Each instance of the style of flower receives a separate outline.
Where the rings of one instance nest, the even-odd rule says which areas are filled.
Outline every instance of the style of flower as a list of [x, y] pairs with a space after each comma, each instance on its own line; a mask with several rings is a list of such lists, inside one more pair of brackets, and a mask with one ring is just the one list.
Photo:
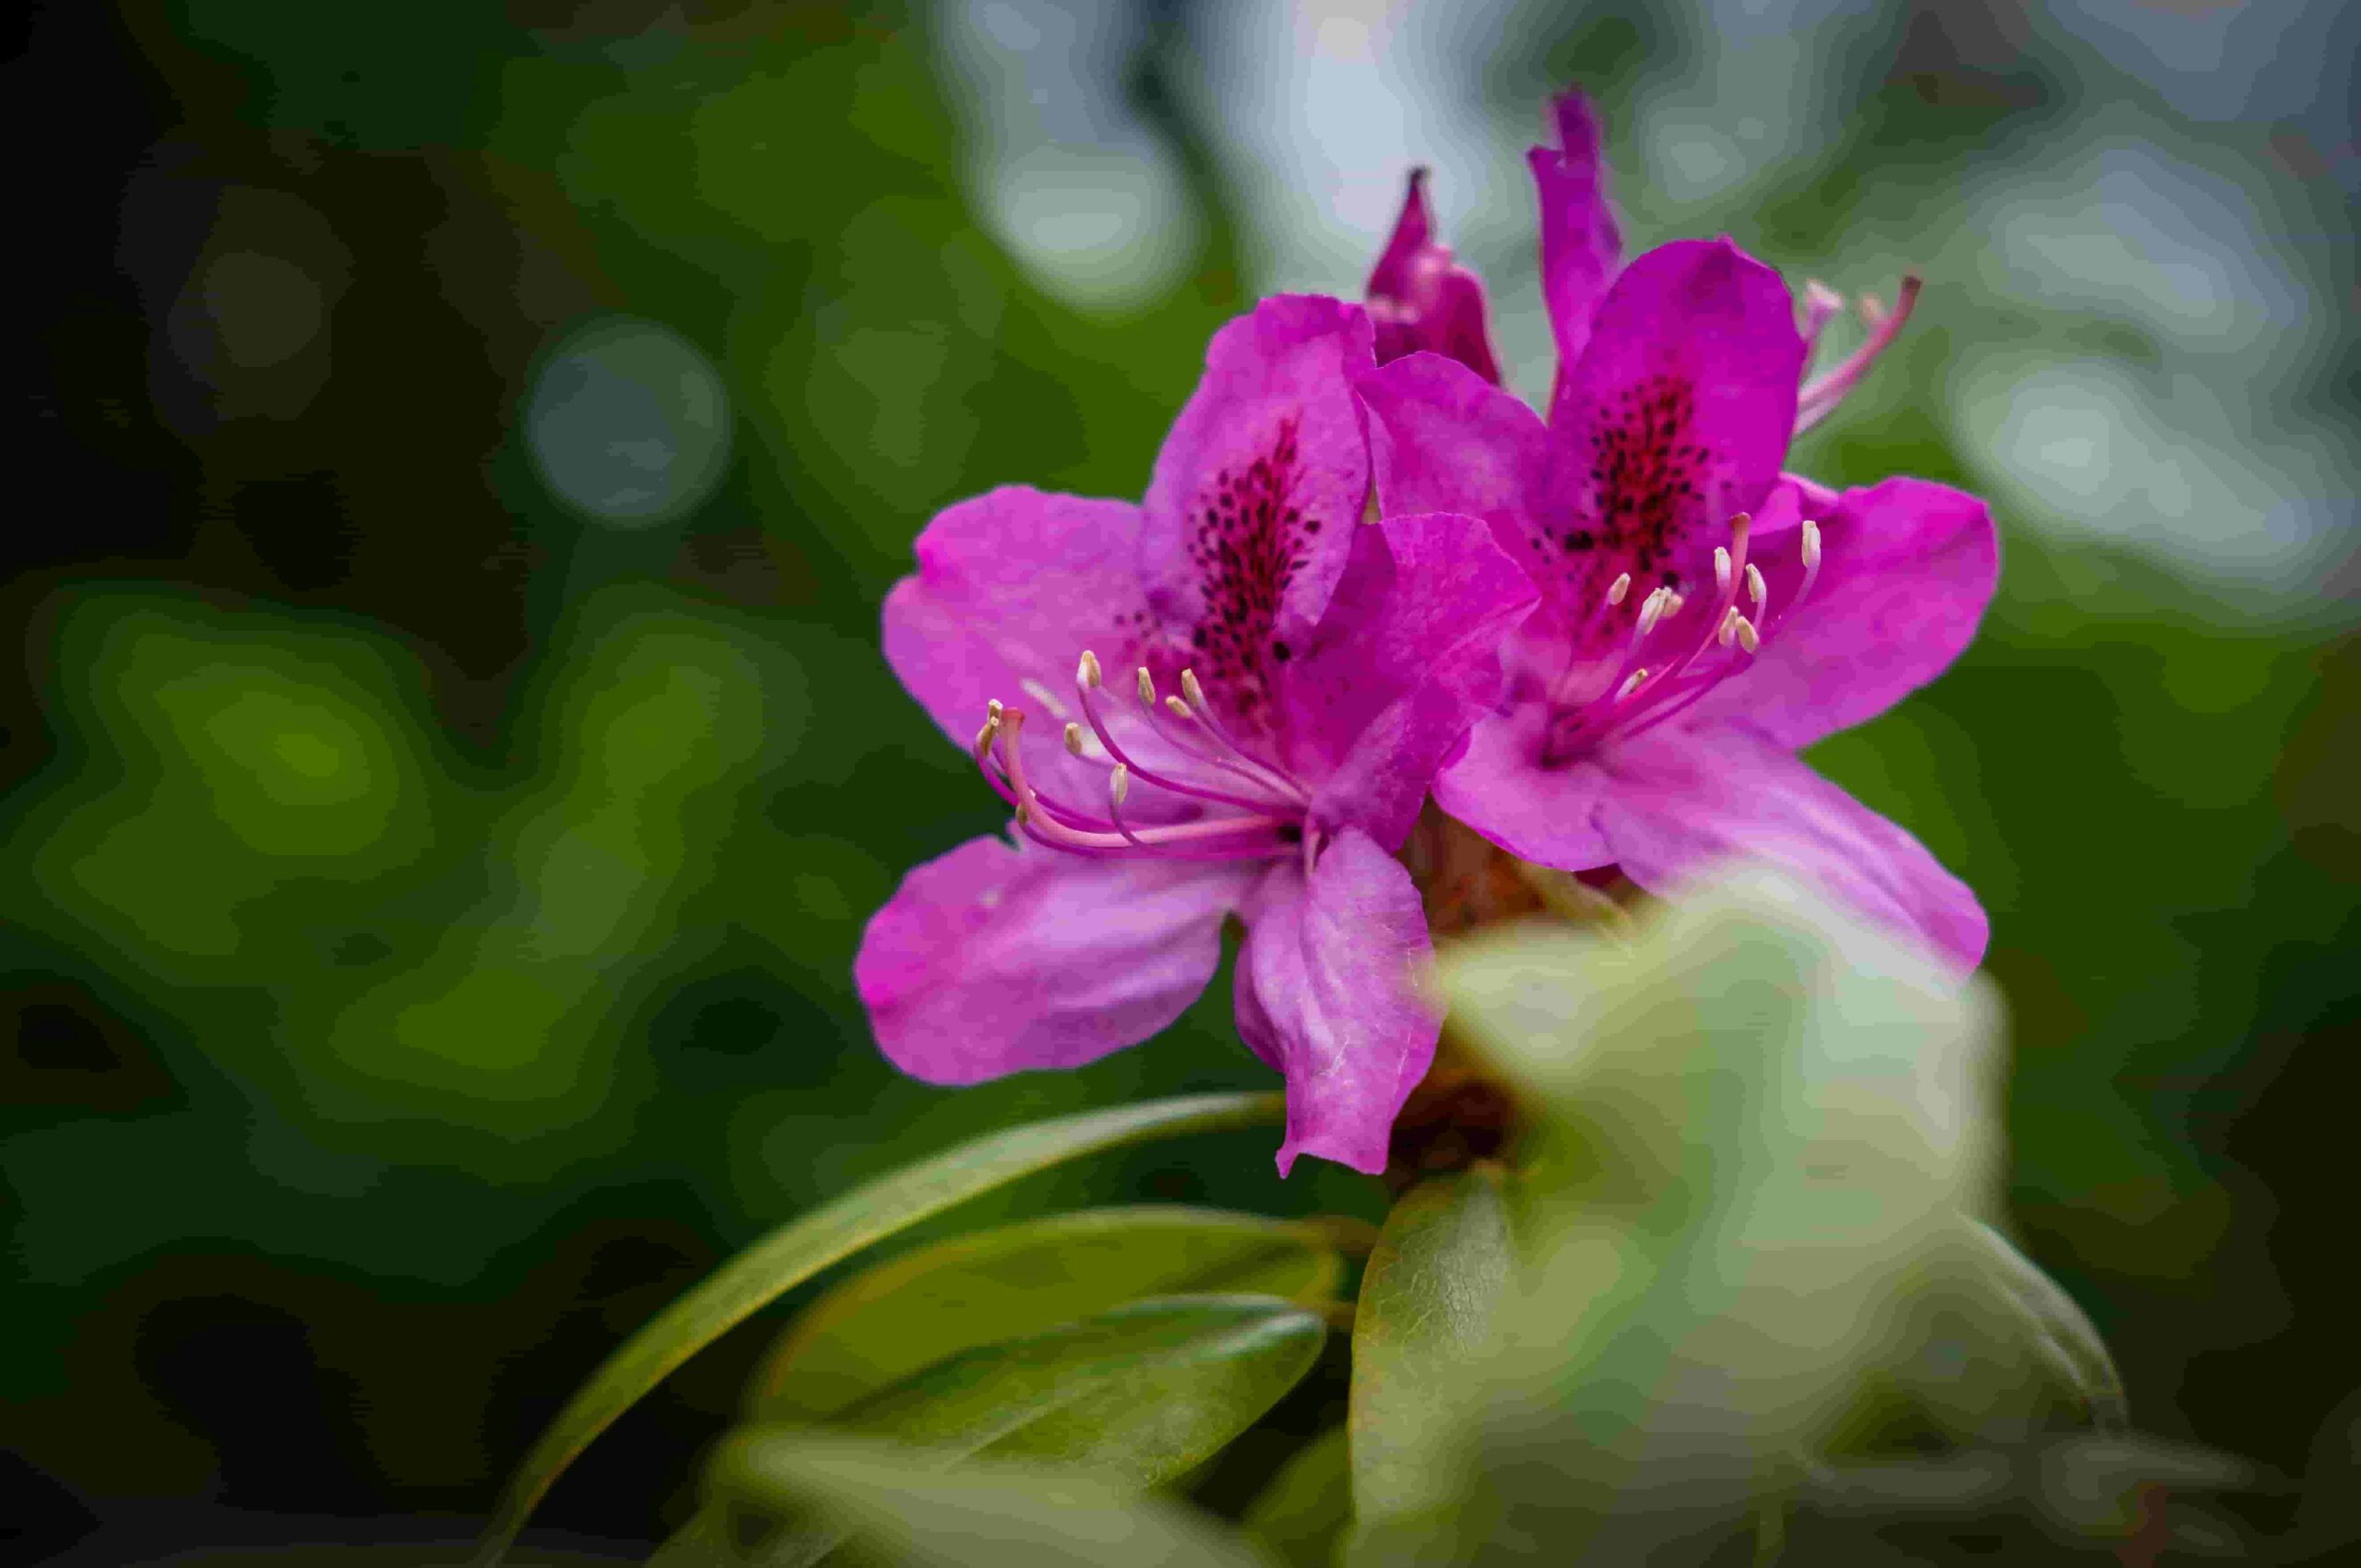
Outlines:
[[1360, 307], [1320, 297], [1270, 299], [1215, 336], [1203, 381], [1167, 437], [1142, 505], [1005, 488], [950, 507], [918, 538], [919, 573], [896, 585], [884, 609], [884, 652], [899, 678], [1013, 809], [1014, 840], [975, 839], [911, 872], [865, 932], [854, 975], [882, 1049], [902, 1070], [931, 1082], [968, 1083], [1029, 1068], [1074, 1067], [1157, 1032], [1187, 1007], [1216, 968], [1226, 916], [1245, 921], [1234, 997], [1240, 1034], [1288, 1085], [1282, 1173], [1300, 1152], [1382, 1171], [1393, 1117], [1432, 1058], [1440, 1020], [1415, 982], [1430, 945], [1418, 890], [1393, 853], [1407, 837], [1436, 771], [1499, 694], [1501, 641], [1533, 606], [1535, 589], [1477, 518], [1409, 514], [1365, 524], [1371, 474], [1352, 377], [1374, 367], [1371, 324]]
[[1909, 280], [1892, 312], [1869, 308], [1870, 339], [1833, 372], [1803, 384], [1810, 346], [1839, 302], [1814, 285], [1801, 325], [1783, 280], [1727, 241], [1669, 243], [1622, 267], [1589, 110], [1571, 93], [1556, 103], [1560, 145], [1531, 155], [1540, 198], [1544, 291], [1560, 361], [1546, 423], [1465, 355], [1413, 351], [1360, 377], [1384, 512], [1448, 511], [1482, 517], [1539, 588], [1539, 605], [1506, 646], [1503, 697], [1434, 786], [1441, 808], [1520, 859], [1573, 872], [1614, 865], [1643, 889], [1667, 893], [1711, 861], [1743, 855], [1786, 867], [1966, 968], [1980, 959], [1988, 928], [1974, 895], [1912, 837], [1812, 772], [1794, 754], [1827, 734], [1875, 716], [1943, 671], [1968, 643], [1997, 581], [1995, 530], [1984, 504], [1950, 487], [1905, 477], [1839, 493], [1780, 470], [1789, 441], [1852, 391], [1905, 320], [1917, 286]]

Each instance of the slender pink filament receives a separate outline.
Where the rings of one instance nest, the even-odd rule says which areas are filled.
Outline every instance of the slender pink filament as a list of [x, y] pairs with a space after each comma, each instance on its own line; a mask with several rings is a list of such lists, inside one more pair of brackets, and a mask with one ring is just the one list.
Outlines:
[[[1031, 839], [1054, 849], [1090, 856], [1146, 853], [1157, 859], [1230, 860], [1287, 852], [1291, 848], [1284, 830], [1300, 826], [1299, 818], [1272, 814], [1228, 814], [1134, 830], [1117, 814], [1110, 818], [1082, 812], [1036, 790], [1025, 773], [1020, 742], [1025, 714], [1018, 708], [1003, 708], [996, 726], [988, 726], [978, 759], [996, 789], [1017, 808], [1020, 829]], [[993, 777], [991, 740], [997, 739], [997, 759], [1006, 782]]]
[[1914, 274], [1903, 279], [1893, 308], [1873, 323], [1869, 337], [1857, 350], [1831, 371], [1804, 386], [1799, 393], [1793, 434], [1801, 434], [1832, 412], [1859, 381], [1903, 328], [1912, 312], [1921, 288], [1921, 279]]
[[1278, 803], [1266, 795], [1250, 796], [1217, 789], [1198, 781], [1182, 781], [1142, 766], [1115, 742], [1095, 702], [1096, 690], [1077, 679], [1076, 688], [1087, 722], [1111, 758], [1130, 768], [1133, 778], [1178, 794], [1235, 805], [1252, 811], [1264, 811]]

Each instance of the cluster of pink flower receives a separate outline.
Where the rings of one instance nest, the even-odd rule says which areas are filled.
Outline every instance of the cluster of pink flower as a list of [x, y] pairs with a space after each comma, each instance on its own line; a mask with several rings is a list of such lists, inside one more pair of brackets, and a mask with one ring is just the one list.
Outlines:
[[1642, 890], [1672, 895], [1703, 865], [1735, 856], [1772, 862], [1964, 968], [1979, 961], [1987, 926], [1975, 897], [1915, 840], [1805, 767], [1798, 749], [1879, 713], [1942, 671], [1967, 644], [1996, 583], [1997, 541], [1984, 504], [1948, 487], [1905, 477], [1840, 493], [1781, 470], [1788, 443], [1853, 387], [1909, 312], [1915, 279], [1844, 364], [1805, 383], [1811, 344], [1839, 301], [1815, 284], [1800, 308], [1778, 275], [1726, 240], [1672, 242], [1622, 266], [1591, 110], [1572, 92], [1555, 102], [1557, 146], [1534, 148], [1545, 294], [1560, 365], [1546, 421], [1500, 387], [1480, 282], [1436, 242], [1418, 179], [1359, 304], [1315, 295], [1270, 298], [1216, 334], [1202, 382], [1170, 430], [1140, 505], [1005, 488], [948, 508], [917, 540], [918, 569], [886, 600], [884, 650], [897, 674], [1014, 810], [1013, 840], [979, 838], [913, 871], [867, 929], [855, 974], [881, 1046], [908, 1074], [953, 1084], [1087, 1062], [1170, 1024], [1216, 972], [1226, 916], [1244, 921], [1235, 1005], [1242, 1037], [1288, 1084], [1283, 1172], [1299, 1152], [1380, 1171], [1395, 1114], [1430, 1067], [1441, 1024], [1415, 980], [1431, 941], [1418, 886], [1397, 856], [1427, 801], [1516, 858], [1573, 873], [1613, 867]]

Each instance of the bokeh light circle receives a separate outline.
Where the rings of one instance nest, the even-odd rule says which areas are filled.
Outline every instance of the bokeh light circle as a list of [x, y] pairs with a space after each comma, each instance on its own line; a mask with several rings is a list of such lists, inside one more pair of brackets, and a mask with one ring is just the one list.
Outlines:
[[555, 346], [539, 365], [527, 398], [524, 422], [528, 447], [543, 482], [561, 502], [595, 521], [620, 527], [647, 527], [683, 516], [709, 493], [728, 465], [731, 417], [727, 386], [707, 356], [679, 334], [654, 322], [608, 317], [574, 331]]

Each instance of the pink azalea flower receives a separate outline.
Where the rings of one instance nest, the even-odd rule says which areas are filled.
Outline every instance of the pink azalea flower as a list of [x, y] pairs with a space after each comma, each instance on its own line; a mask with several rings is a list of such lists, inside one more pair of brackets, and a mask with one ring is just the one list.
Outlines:
[[1667, 244], [1616, 272], [1617, 244], [1589, 113], [1572, 94], [1556, 104], [1561, 145], [1532, 155], [1541, 195], [1544, 287], [1561, 361], [1547, 422], [1465, 363], [1436, 352], [1410, 353], [1360, 378], [1385, 510], [1480, 515], [1540, 588], [1540, 604], [1507, 645], [1504, 696], [1434, 787], [1442, 809], [1520, 858], [1572, 871], [1615, 865], [1643, 888], [1667, 892], [1713, 860], [1743, 854], [1784, 866], [1968, 968], [1980, 959], [1988, 928], [1975, 897], [1913, 838], [1813, 773], [1794, 754], [1820, 738], [1878, 714], [1943, 671], [1970, 640], [1997, 580], [1996, 533], [1983, 503], [1945, 486], [1905, 477], [1839, 494], [1780, 469], [1791, 435], [1832, 410], [1860, 380], [1907, 315], [1915, 280], [1892, 313], [1870, 309], [1871, 340], [1831, 374], [1799, 386], [1809, 348], [1835, 299], [1814, 285], [1803, 326], [1779, 276], [1725, 240]]
[[1373, 367], [1371, 323], [1358, 305], [1301, 295], [1269, 300], [1215, 336], [1203, 381], [1168, 435], [1142, 505], [1005, 488], [950, 507], [917, 540], [919, 572], [896, 585], [884, 609], [884, 652], [900, 679], [1014, 810], [1014, 839], [978, 838], [913, 871], [867, 929], [854, 973], [882, 1049], [903, 1070], [929, 1081], [963, 1084], [1030, 1068], [1074, 1067], [1160, 1031], [1199, 994], [1217, 965], [1225, 917], [1245, 921], [1235, 1000], [1242, 1037], [1288, 1084], [1283, 1173], [1299, 1152], [1382, 1171], [1393, 1117], [1430, 1064], [1440, 1021], [1414, 981], [1430, 945], [1418, 892], [1393, 853], [1407, 837], [1435, 773], [1499, 692], [1499, 643], [1533, 605], [1535, 590], [1477, 518], [1408, 515], [1364, 525], [1370, 479], [1364, 423], [1350, 378]]

